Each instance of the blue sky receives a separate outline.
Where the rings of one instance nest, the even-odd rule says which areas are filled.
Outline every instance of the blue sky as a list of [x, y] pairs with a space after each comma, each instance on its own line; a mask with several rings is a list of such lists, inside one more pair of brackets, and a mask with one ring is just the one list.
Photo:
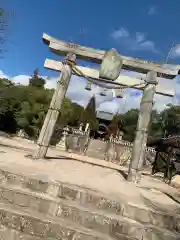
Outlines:
[[8, 51], [3, 59], [0, 59], [0, 69], [6, 76], [31, 75], [35, 68], [39, 69], [41, 75], [50, 77], [57, 76], [57, 73], [44, 69], [43, 65], [46, 58], [58, 59], [58, 57], [50, 52], [47, 46], [43, 44], [41, 37], [44, 32], [59, 39], [67, 41], [72, 41], [80, 44], [102, 49], [116, 48], [122, 54], [161, 62], [165, 59], [173, 41], [175, 43], [169, 63], [180, 63], [180, 32], [178, 28], [180, 17], [179, 11], [180, 7], [180, 0], [175, 0], [171, 1], [165, 0], [125, 0], [111, 0], [113, 1], [97, 0], [86, 1], [80, 0], [50, 0], [1, 0], [2, 6], [6, 9], [15, 13], [15, 17], [9, 20], [9, 29], [10, 35], [5, 45]]

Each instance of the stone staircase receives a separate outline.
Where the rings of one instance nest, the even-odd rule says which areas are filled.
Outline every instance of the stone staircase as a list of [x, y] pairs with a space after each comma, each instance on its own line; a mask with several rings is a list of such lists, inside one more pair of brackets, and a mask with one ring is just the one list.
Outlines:
[[42, 239], [51, 240], [59, 239], [68, 240], [131, 240], [135, 239], [142, 240], [180, 240], [180, 214], [170, 214], [166, 212], [157, 211], [147, 208], [138, 206], [122, 199], [112, 199], [103, 193], [86, 188], [56, 181], [50, 181], [43, 176], [38, 178], [21, 174], [13, 173], [6, 170], [0, 170], [0, 177], [1, 181], [0, 188], [0, 219], [1, 223], [0, 234], [0, 239], [7, 240], [38, 240]]

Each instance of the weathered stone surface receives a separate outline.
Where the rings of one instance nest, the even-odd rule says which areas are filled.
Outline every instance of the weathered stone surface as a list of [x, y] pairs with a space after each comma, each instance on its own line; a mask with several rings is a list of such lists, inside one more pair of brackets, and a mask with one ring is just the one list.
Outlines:
[[29, 177], [21, 175], [11, 173], [0, 169], [0, 175], [1, 183], [4, 183], [17, 186], [24, 188], [27, 188], [32, 191], [44, 193], [47, 193], [52, 196], [57, 196], [57, 194], [59, 190], [59, 184], [56, 183], [50, 180], [46, 180], [40, 176], [34, 177]]
[[[33, 239], [29, 236], [34, 236], [35, 240], [39, 238], [46, 239], [64, 239], [73, 240], [77, 239], [88, 240], [98, 240], [103, 239], [101, 240], [109, 239], [106, 236], [108, 230], [110, 231], [109, 235], [115, 239], [121, 240], [124, 239], [139, 239], [139, 240], [143, 239], [152, 240], [157, 239], [174, 240], [178, 240], [180, 235], [174, 234], [165, 230], [164, 231], [156, 228], [150, 228], [145, 231], [141, 231], [141, 227], [138, 233], [138, 228], [134, 228], [133, 221], [130, 229], [123, 221], [115, 222], [107, 231], [106, 227], [109, 220], [108, 218], [103, 224], [101, 230], [105, 234], [99, 234], [95, 231], [86, 230], [79, 225], [78, 229], [68, 222], [64, 222], [50, 218], [47, 220], [44, 219], [43, 215], [36, 216], [36, 214], [30, 215], [21, 211], [19, 211], [0, 207], [0, 217], [1, 225], [3, 225], [4, 230], [0, 230], [0, 236], [6, 236], [5, 240], [17, 239], [15, 238], [10, 238], [8, 234], [15, 234], [14, 231], [6, 232], [6, 228], [13, 229], [20, 232], [25, 235], [24, 239]], [[93, 227], [93, 222], [88, 220], [86, 223], [89, 228]], [[101, 224], [102, 219], [96, 218], [96, 221]]]
[[23, 207], [24, 208], [28, 208], [33, 211], [33, 210], [47, 214], [55, 215], [58, 207], [58, 205], [55, 199], [52, 200], [44, 197], [40, 195], [37, 196], [37, 195], [30, 192], [24, 192], [17, 189], [7, 189], [1, 186], [0, 187], [0, 203], [11, 204], [15, 206]]
[[[54, 216], [58, 216], [59, 218], [73, 222], [88, 229], [92, 229], [99, 232], [108, 234], [110, 236], [114, 237], [119, 234], [123, 234], [131, 237], [135, 237], [140, 240], [143, 235], [144, 229], [143, 225], [131, 219], [135, 219], [143, 224], [147, 224], [146, 228], [148, 229], [151, 228], [148, 224], [152, 224], [156, 226], [169, 229], [175, 231], [175, 230], [180, 232], [179, 225], [179, 219], [174, 218], [171, 216], [161, 214], [163, 213], [158, 214], [158, 212], [151, 212], [146, 209], [141, 209], [136, 206], [128, 205], [119, 205], [115, 202], [106, 202], [106, 198], [102, 198], [90, 199], [95, 201], [91, 205], [87, 197], [87, 206], [94, 206], [94, 210], [90, 208], [84, 208], [81, 206], [86, 206], [86, 199], [82, 198], [81, 200], [82, 194], [77, 194], [78, 190], [74, 190], [75, 195], [70, 195], [75, 200], [79, 199], [79, 206], [77, 205], [78, 203], [72, 205], [72, 202], [60, 201], [59, 203], [55, 200], [47, 199], [42, 196], [36, 196], [31, 193], [8, 189], [1, 188], [0, 203], [10, 204], [14, 207], [22, 207], [27, 209], [33, 211]], [[111, 210], [108, 215], [107, 207], [111, 206]], [[112, 208], [114, 208], [114, 212], [116, 214], [111, 214]], [[81, 201], [85, 201], [82, 203], [81, 205]], [[79, 196], [76, 198], [74, 197]]]
[[[61, 183], [53, 183], [49, 181], [47, 185], [44, 190], [45, 193], [52, 196], [52, 192], [49, 192], [49, 186], [54, 186], [56, 191], [54, 191], [55, 194], [54, 198], [58, 195], [60, 201], [60, 197], [61, 198], [74, 201], [82, 206], [88, 207], [92, 208], [96, 210], [102, 210], [108, 213], [116, 214], [133, 219], [142, 223], [155, 225], [156, 226], [161, 227], [180, 232], [180, 218], [172, 215], [168, 213], [165, 213], [135, 205], [125, 203], [125, 202], [120, 200], [116, 201], [87, 189], [80, 188], [75, 186]], [[3, 187], [0, 187], [0, 203], [12, 204], [15, 206], [21, 206], [40, 212], [47, 214], [55, 215], [57, 211], [58, 206], [57, 201], [41, 196], [37, 196], [33, 194], [29, 194], [21, 191], [4, 189]], [[21, 186], [25, 187], [30, 190], [34, 192], [34, 189], [26, 182], [32, 181], [37, 187], [35, 191], [41, 193], [42, 189], [40, 188], [41, 184], [38, 179], [32, 179], [16, 177], [14, 173], [14, 178], [15, 179], [14, 185]], [[9, 183], [9, 177], [6, 182]], [[19, 185], [17, 180], [19, 179]], [[4, 174], [8, 176], [8, 174]]]
[[124, 216], [135, 220], [146, 224], [151, 224], [159, 227], [166, 228], [172, 230], [177, 230], [177, 222], [179, 218], [175, 216], [160, 212], [156, 211], [154, 211], [133, 205], [124, 204], [124, 209], [122, 215]]
[[106, 143], [100, 140], [91, 139], [89, 142], [89, 144], [85, 154], [88, 156], [101, 159], [104, 159], [104, 155], [106, 147]]
[[78, 190], [71, 187], [65, 186], [61, 184], [60, 183], [58, 195], [60, 198], [63, 198], [71, 200], [75, 200], [79, 198], [79, 192]]
[[92, 207], [95, 209], [100, 210], [105, 210], [110, 213], [114, 213], [121, 214], [121, 212], [123, 204], [122, 202], [118, 202], [114, 200], [106, 198], [106, 197], [93, 192], [94, 191], [79, 189], [73, 189], [72, 187], [61, 184], [60, 186], [59, 197], [62, 198], [75, 201], [83, 206]]
[[[13, 232], [24, 231], [23, 236], [34, 236], [34, 239], [75, 239], [111, 239], [129, 239], [128, 235], [142, 240], [145, 239], [152, 240], [157, 239], [179, 239], [180, 227], [180, 220], [178, 214], [179, 205], [162, 193], [163, 192], [170, 193], [172, 197], [178, 195], [177, 191], [159, 181], [152, 181], [149, 176], [150, 185], [145, 176], [146, 181], [143, 186], [150, 188], [160, 189], [159, 193], [142, 188], [141, 183], [138, 187], [127, 183], [116, 170], [115, 164], [102, 161], [103, 168], [96, 166], [96, 159], [91, 160], [86, 156], [79, 158], [74, 154], [66, 156], [79, 159], [77, 161], [64, 159], [62, 157], [60, 161], [51, 159], [50, 161], [44, 160], [34, 161], [22, 157], [22, 153], [15, 153], [12, 150], [6, 155], [11, 157], [2, 160], [0, 164], [4, 171], [0, 171], [0, 175], [2, 194], [0, 194], [1, 215], [3, 220], [0, 223], [5, 224], [9, 229], [14, 228]], [[13, 235], [8, 235], [8, 240], [14, 238]], [[85, 157], [87, 161], [85, 164], [80, 163], [81, 159], [85, 162]], [[58, 216], [56, 216], [58, 207], [59, 209]], [[16, 239], [21, 239], [18, 234]], [[110, 236], [102, 236], [102, 233]], [[6, 214], [7, 211], [12, 214]], [[129, 218], [133, 218], [137, 221], [135, 221]], [[31, 219], [30, 223], [26, 222]], [[20, 176], [23, 172], [24, 176]], [[64, 236], [62, 231], [65, 231]]]
[[[127, 145], [120, 143], [109, 143], [99, 140], [91, 139], [89, 142], [89, 144], [86, 153], [87, 156], [92, 157], [99, 159], [103, 159], [111, 162], [116, 163], [120, 165], [128, 165], [131, 157], [132, 149], [132, 144], [130, 143]], [[149, 165], [154, 160], [155, 156], [155, 152], [150, 150], [145, 152], [145, 159], [144, 163], [145, 165]]]
[[[126, 234], [131, 237], [142, 235], [142, 231], [143, 227], [136, 224], [133, 228], [133, 224], [131, 221], [129, 222], [123, 218], [121, 218], [121, 221], [117, 220], [115, 216], [114, 217], [106, 216], [95, 213], [65, 204], [61, 203], [58, 205], [49, 200], [43, 199], [38, 198], [30, 194], [26, 194], [22, 192], [16, 193], [16, 191], [8, 190], [1, 188], [1, 195], [0, 202], [6, 203], [10, 203], [14, 206], [22, 206], [28, 208], [28, 209], [50, 214], [51, 215], [55, 215], [55, 211], [58, 217], [60, 217], [66, 220], [70, 220], [84, 227], [96, 230], [109, 234], [113, 236], [117, 234]], [[23, 199], [27, 199], [23, 202]], [[17, 197], [18, 194], [18, 199]]]
[[[97, 232], [87, 231], [80, 227], [77, 229], [71, 226], [65, 222], [63, 223], [60, 221], [56, 222], [53, 220], [48, 221], [38, 217], [33, 217], [27, 214], [20, 212], [22, 213], [15, 212], [11, 210], [0, 209], [0, 220], [4, 230], [0, 230], [0, 236], [5, 236], [4, 240], [12, 240], [17, 239], [32, 240], [30, 239], [38, 240], [39, 238], [48, 240], [53, 239], [58, 239], [77, 240], [81, 239], [82, 240], [106, 240], [110, 239], [104, 235], [96, 233]], [[131, 239], [126, 236], [121, 235], [118, 239], [122, 240], [126, 240]], [[13, 238], [10, 238], [10, 234], [11, 236]], [[22, 238], [19, 237], [22, 236]]]
[[[59, 197], [63, 196], [64, 199], [69, 199], [75, 201], [79, 203], [83, 206], [88, 206], [92, 207], [96, 209], [103, 210], [110, 213], [121, 215], [128, 218], [133, 219], [142, 223], [155, 225], [156, 226], [161, 227], [180, 232], [180, 219], [178, 215], [172, 215], [167, 212], [161, 212], [157, 210], [154, 210], [131, 204], [125, 203], [122, 201], [118, 201], [106, 198], [96, 194], [90, 191], [84, 191], [81, 189], [79, 194], [77, 188], [74, 192], [73, 198], [68, 194], [66, 190], [65, 191], [63, 191], [63, 185], [61, 185], [61, 190], [59, 193]], [[67, 189], [65, 186], [64, 187], [66, 189]]]
[[105, 160], [110, 161], [116, 163], [120, 165], [125, 165], [130, 160], [131, 156], [132, 147], [128, 146], [124, 146], [121, 144], [113, 143], [115, 144], [110, 143], [106, 143], [107, 147], [106, 152], [106, 156]]
[[77, 223], [81, 226], [98, 231], [99, 232], [105, 233], [111, 236], [114, 236], [119, 234], [123, 234], [137, 239], [141, 239], [144, 227], [136, 222], [126, 218], [110, 215], [105, 215], [102, 213], [98, 212], [94, 212], [86, 209], [86, 210], [79, 207], [69, 206], [71, 205], [60, 204], [58, 209], [57, 216], [66, 220], [70, 220]]
[[26, 183], [27, 184], [27, 188], [29, 188], [33, 191], [39, 191], [44, 193], [47, 192], [48, 186], [48, 182], [36, 181], [38, 180], [30, 179], [32, 180]]
[[27, 235], [21, 232], [17, 231], [13, 229], [8, 228], [2, 225], [0, 227], [0, 239], [3, 240], [38, 240], [43, 239], [38, 237], [37, 237], [29, 235]]
[[[41, 240], [44, 238], [33, 236], [35, 235], [29, 235], [22, 233], [24, 232], [17, 231], [13, 229], [8, 228], [2, 225], [0, 227], [0, 239], [3, 240]], [[89, 235], [84, 233], [76, 232], [74, 236], [73, 240], [102, 240], [106, 239], [109, 240], [109, 238], [103, 238], [96, 236]], [[66, 239], [68, 239], [68, 238], [61, 238], [60, 239], [61, 235], [55, 235], [56, 238], [48, 237], [45, 238], [45, 240]], [[131, 240], [130, 238], [123, 236], [121, 236], [120, 240]], [[69, 237], [68, 235], [69, 238], [70, 240], [71, 238]]]
[[[164, 231], [156, 228], [154, 228], [146, 230], [143, 236], [143, 240], [151, 240], [149, 239], [154, 240], [178, 240], [180, 239], [180, 235], [178, 234], [174, 234], [165, 230]], [[162, 234], [163, 231], [163, 236]]]
[[[84, 209], [64, 204], [60, 204], [59, 209], [57, 214], [59, 217], [73, 221], [84, 227], [96, 230], [114, 237], [119, 234], [122, 234], [133, 237], [137, 239], [141, 239], [144, 234], [144, 228], [151, 232], [152, 228], [151, 225], [148, 225], [150, 223], [154, 223], [155, 226], [164, 227], [168, 227], [166, 228], [175, 231], [179, 231], [175, 224], [175, 219], [167, 219], [167, 215], [165, 219], [160, 218], [154, 219], [150, 214], [146, 225], [142, 224], [130, 219], [123, 217], [113, 215], [109, 214], [104, 215], [104, 213], [98, 212], [94, 212], [91, 210]], [[167, 236], [169, 236], [164, 230], [158, 231], [159, 236], [163, 239], [165, 232]], [[157, 230], [154, 226], [155, 233]], [[139, 218], [140, 220], [140, 211], [139, 214]], [[170, 221], [173, 220], [173, 223]], [[158, 212], [157, 215], [158, 217]]]
[[173, 177], [171, 181], [171, 185], [176, 188], [180, 189], [180, 175], [177, 175]]
[[[0, 227], [0, 239], [3, 240], [42, 240], [42, 238], [40, 237], [36, 237], [33, 235], [28, 235], [23, 233], [19, 231], [13, 230], [15, 229], [10, 229], [2, 225]], [[111, 240], [107, 237], [103, 237], [90, 235], [84, 233], [78, 232], [76, 232], [74, 236], [73, 240]], [[134, 240], [134, 237], [133, 239], [123, 235], [118, 235], [118, 239], [121, 240]], [[49, 237], [45, 239], [47, 240], [50, 240], [61, 239], [57, 237], [59, 236], [57, 235], [55, 235], [56, 238]], [[68, 238], [64, 238], [62, 239], [66, 239]]]
[[67, 146], [68, 150], [75, 151], [75, 152], [79, 151], [77, 152], [82, 152], [84, 151], [87, 140], [87, 136], [75, 135], [68, 135], [66, 143], [67, 143]]

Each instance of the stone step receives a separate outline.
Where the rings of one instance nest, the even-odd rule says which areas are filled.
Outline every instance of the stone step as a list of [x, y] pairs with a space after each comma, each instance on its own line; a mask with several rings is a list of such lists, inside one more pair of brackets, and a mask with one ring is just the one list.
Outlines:
[[[34, 235], [23, 234], [25, 233], [12, 229], [8, 228], [2, 225], [0, 225], [0, 239], [5, 240], [41, 240], [43, 239], [39, 237], [35, 237]], [[46, 240], [54, 240], [51, 238], [46, 238]]]
[[[9, 204], [15, 207], [22, 207], [27, 210], [38, 212], [53, 216], [57, 216], [65, 220], [74, 221], [81, 226], [102, 232], [114, 237], [114, 233], [119, 234], [124, 234], [128, 236], [134, 237], [141, 240], [144, 233], [144, 226], [136, 221], [121, 216], [116, 214], [109, 214], [104, 211], [87, 208], [81, 206], [71, 201], [59, 199], [59, 201], [51, 197], [47, 196], [43, 194], [33, 193], [29, 191], [24, 191], [20, 189], [16, 188], [12, 188], [8, 186], [1, 186], [0, 189], [1, 194], [0, 197], [0, 203]], [[150, 230], [154, 229], [154, 227], [145, 225], [146, 229]], [[159, 231], [163, 237], [165, 230], [159, 230]]]
[[[55, 204], [48, 209], [47, 200], [45, 203], [44, 201], [46, 197], [44, 195], [42, 200], [39, 193], [39, 202], [37, 199], [38, 194], [35, 192], [36, 198], [36, 203], [35, 200], [35, 196], [32, 200], [33, 194], [31, 193], [28, 197], [26, 193], [21, 197], [20, 192], [23, 193], [22, 191], [14, 194], [14, 199], [12, 196], [12, 190], [10, 194], [6, 193], [4, 197], [0, 199], [5, 199], [4, 203], [0, 202], [0, 212], [1, 224], [6, 226], [11, 227], [11, 223], [8, 222], [8, 226], [1, 218], [5, 216], [13, 216], [14, 219], [19, 219], [13, 215], [18, 212], [24, 220], [24, 214], [38, 218], [40, 222], [45, 219], [49, 222], [60, 223], [64, 223], [64, 225], [70, 227], [71, 226], [80, 232], [79, 227], [80, 225], [83, 230], [83, 234], [88, 231], [93, 231], [94, 235], [104, 234], [108, 235], [113, 239], [124, 239], [125, 235], [127, 237], [125, 239], [143, 240], [142, 239], [150, 240], [154, 240], [154, 237], [166, 240], [171, 240], [179, 239], [180, 234], [176, 234], [164, 229], [160, 229], [154, 226], [149, 226], [143, 225], [132, 220], [119, 216], [104, 214], [103, 211], [94, 212], [80, 206], [78, 206], [66, 200], [64, 202], [63, 200], [59, 201], [59, 204], [54, 203]], [[38, 220], [34, 219], [31, 221], [35, 224]], [[53, 199], [47, 197], [49, 201]], [[28, 198], [24, 199], [25, 194]], [[35, 229], [39, 227], [34, 225]], [[28, 206], [27, 200], [29, 200], [29, 204]], [[49, 206], [53, 204], [49, 202]], [[41, 208], [37, 208], [38, 205]], [[39, 214], [37, 210], [41, 212]], [[40, 236], [37, 233], [36, 236]], [[4, 209], [6, 211], [4, 214]], [[42, 225], [46, 223], [41, 223]]]
[[50, 179], [45, 178], [46, 176], [39, 175], [33, 176], [25, 176], [9, 172], [1, 169], [0, 172], [0, 178], [2, 183], [11, 184], [18, 187], [28, 189], [35, 192], [45, 193], [50, 196], [62, 198], [72, 200], [77, 202], [84, 206], [91, 206], [98, 209], [106, 210], [107, 212], [121, 214], [125, 217], [133, 219], [142, 223], [155, 225], [161, 227], [168, 228], [172, 229], [172, 226], [179, 226], [179, 216], [172, 214], [168, 212], [161, 212], [153, 209], [127, 202], [127, 200], [121, 199], [111, 198], [101, 193], [93, 191], [90, 189], [79, 187], [74, 185], [57, 182], [53, 181]]
[[71, 200], [79, 204], [79, 205], [89, 207], [100, 210], [104, 210], [108, 213], [117, 214], [137, 221], [144, 224], [149, 224], [168, 229], [172, 230], [177, 229], [177, 231], [180, 231], [180, 218], [178, 214], [160, 211], [157, 209], [150, 208], [128, 202], [127, 203], [127, 199], [113, 197], [111, 198], [99, 192], [97, 192], [87, 188], [79, 187], [75, 185], [52, 181], [51, 179], [46, 179], [45, 176], [40, 175], [32, 176], [24, 176], [19, 174], [11, 173], [5, 170], [0, 169], [0, 175], [1, 183], [6, 185], [10, 184], [23, 189], [27, 189], [32, 192], [43, 193], [51, 197], [57, 198], [62, 198], [67, 200]]
[[[49, 216], [47, 217], [46, 215], [30, 211], [17, 207], [12, 207], [8, 205], [4, 204], [0, 204], [0, 222], [1, 226], [0, 235], [1, 239], [9, 240], [13, 239], [14, 240], [13, 236], [20, 237], [16, 239], [33, 240], [38, 240], [42, 239], [47, 240], [63, 239], [72, 240], [113, 240], [104, 234], [99, 233], [93, 230], [89, 230], [77, 225], [56, 217]], [[123, 235], [119, 234], [115, 239], [122, 240], [134, 240], [136, 239]], [[176, 240], [175, 235], [172, 235], [172, 240]], [[170, 238], [165, 238], [165, 240], [170, 240]], [[5, 234], [6, 238], [2, 238]]]
[[31, 190], [27, 189], [23, 189], [16, 186], [7, 185], [1, 184], [0, 187], [0, 203], [4, 204], [8, 204], [17, 207], [23, 207], [23, 209], [29, 209], [29, 210], [38, 212], [43, 213], [49, 215], [55, 216], [57, 212], [60, 200], [48, 195], [43, 193], [33, 192]]
[[[154, 240], [154, 237], [157, 236], [161, 239], [167, 239], [171, 237], [179, 237], [180, 235], [179, 233], [172, 232], [165, 229], [161, 229], [151, 225], [141, 224], [134, 220], [123, 217], [119, 215], [112, 214], [108, 214], [103, 211], [95, 211], [91, 209], [83, 208], [82, 206], [78, 206], [72, 203], [65, 202], [60, 204], [58, 209], [57, 216], [65, 220], [69, 220], [75, 222], [84, 227], [90, 229], [106, 234], [111, 237], [117, 239], [117, 236], [123, 234], [128, 237], [132, 237], [138, 240], [146, 239], [150, 240]], [[146, 237], [148, 232], [148, 238]]]
[[99, 208], [105, 209], [113, 213], [119, 213], [120, 209], [124, 209], [122, 214], [125, 216], [145, 223], [149, 223], [157, 225], [161, 222], [167, 222], [171, 221], [175, 218], [173, 214], [154, 211], [153, 209], [147, 208], [137, 205], [130, 203], [127, 204], [127, 200], [110, 198], [104, 194], [93, 191], [90, 189], [79, 187], [75, 185], [68, 184], [52, 181], [51, 179], [47, 179], [46, 176], [41, 175], [31, 176], [25, 176], [18, 174], [12, 173], [6, 170], [0, 169], [0, 178], [2, 182], [9, 184], [13, 184], [13, 185], [28, 189], [38, 192], [46, 193], [51, 196], [69, 199], [80, 202], [80, 203], [85, 205], [89, 204]]
[[[148, 221], [144, 224], [131, 219], [124, 215], [124, 208], [120, 208], [116, 208], [116, 212], [107, 211], [107, 202], [103, 207], [103, 201], [99, 206], [91, 204], [91, 201], [85, 201], [89, 199], [80, 199], [84, 201], [73, 201], [75, 199], [67, 200], [71, 198], [64, 198], [64, 195], [61, 195], [62, 198], [56, 198], [42, 193], [32, 192], [28, 189], [23, 189], [13, 186], [0, 184], [0, 203], [10, 204], [15, 207], [17, 206], [37, 212], [43, 213], [47, 215], [58, 216], [66, 220], [74, 221], [80, 225], [104, 233], [108, 234], [112, 236], [114, 232], [134, 237], [136, 236], [136, 239], [142, 239], [144, 232], [144, 226], [148, 231], [159, 232], [164, 238], [164, 234], [168, 232], [158, 228], [154, 226], [150, 225]], [[180, 231], [180, 227], [178, 227], [179, 222], [176, 221], [169, 218], [164, 222], [161, 215], [160, 218], [157, 212], [156, 214], [157, 218], [152, 221], [156, 220], [156, 225], [162, 228], [166, 228], [172, 231]], [[117, 205], [113, 206], [117, 207]], [[143, 215], [140, 217], [144, 217]]]
[[1, 186], [0, 189], [1, 194], [0, 197], [0, 203], [11, 205], [13, 207], [23, 207], [23, 209], [34, 212], [38, 212], [46, 214], [46, 216], [56, 216], [62, 219], [74, 222], [79, 225], [89, 229], [95, 230], [99, 232], [105, 233], [111, 236], [114, 233], [123, 234], [134, 237], [139, 240], [143, 234], [144, 229], [142, 225], [137, 223], [134, 221], [117, 215], [113, 215], [107, 214], [102, 211], [96, 211], [93, 209], [88, 209], [84, 207], [79, 206], [71, 201], [59, 199], [58, 201], [45, 195], [36, 193], [32, 193], [29, 191], [22, 191], [21, 189], [11, 188], [8, 186]]

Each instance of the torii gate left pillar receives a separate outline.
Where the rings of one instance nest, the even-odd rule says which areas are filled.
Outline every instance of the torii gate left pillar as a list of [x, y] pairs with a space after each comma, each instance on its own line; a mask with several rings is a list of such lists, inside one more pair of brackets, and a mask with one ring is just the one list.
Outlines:
[[63, 68], [61, 73], [60, 78], [57, 82], [57, 86], [54, 92], [46, 117], [44, 122], [37, 142], [38, 146], [38, 147], [33, 157], [34, 158], [36, 159], [45, 157], [49, 146], [54, 129], [56, 123], [58, 118], [61, 107], [63, 103], [64, 99], [69, 83], [72, 73], [72, 66], [75, 62], [76, 60], [76, 56], [77, 55], [69, 53], [63, 64]]

